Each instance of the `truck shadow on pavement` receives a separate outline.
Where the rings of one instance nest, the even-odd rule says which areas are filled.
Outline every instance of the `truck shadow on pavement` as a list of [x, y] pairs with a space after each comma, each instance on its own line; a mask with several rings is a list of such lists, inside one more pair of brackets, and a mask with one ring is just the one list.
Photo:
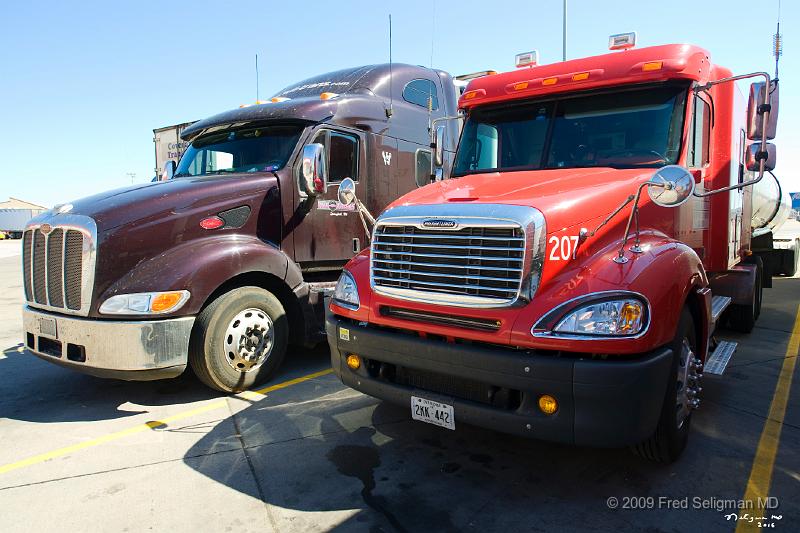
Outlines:
[[[693, 443], [676, 466], [650, 464], [625, 450], [588, 449], [524, 439], [461, 424], [455, 432], [411, 421], [408, 409], [384, 403], [343, 387], [336, 377], [329, 375], [275, 394], [235, 414], [237, 434], [230, 434], [230, 425], [220, 424], [184, 455], [184, 463], [213, 480], [268, 503], [275, 530], [459, 531], [469, 527], [479, 530], [556, 530], [602, 522], [602, 530], [652, 528], [659, 531], [667, 510], [617, 511], [606, 505], [609, 497], [660, 495], [686, 496], [686, 479], [676, 475], [676, 469], [688, 472], [707, 464], [702, 449], [709, 436], [695, 432]], [[676, 521], [673, 515], [668, 521], [679, 530], [698, 526], [691, 510]], [[729, 529], [713, 510], [704, 531]], [[730, 497], [739, 497], [740, 484], [729, 485]], [[226, 450], [210, 455], [205, 450]]]
[[108, 420], [129, 417], [150, 411], [152, 407], [195, 402], [215, 397], [221, 394], [202, 386], [189, 371], [175, 380], [143, 382], [129, 382], [97, 378], [46, 363], [25, 350], [21, 344], [4, 349], [0, 362], [0, 375], [5, 376], [4, 383], [0, 384], [0, 417], [40, 423]]

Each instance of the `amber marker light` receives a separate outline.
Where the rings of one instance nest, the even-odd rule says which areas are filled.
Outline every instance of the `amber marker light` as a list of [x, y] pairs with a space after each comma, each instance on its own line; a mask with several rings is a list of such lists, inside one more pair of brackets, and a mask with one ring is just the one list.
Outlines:
[[638, 330], [643, 312], [643, 306], [639, 303], [626, 302], [620, 310], [619, 319], [619, 332], [629, 332]]
[[320, 99], [325, 100], [327, 100], [335, 97], [338, 96], [338, 93], [328, 92], [324, 92], [320, 94]]
[[543, 86], [547, 86], [556, 84], [558, 80], [556, 77], [550, 77], [552, 78], [547, 78], [543, 79], [541, 83], [542, 83]]
[[352, 370], [358, 370], [361, 365], [361, 361], [359, 356], [355, 354], [351, 354], [347, 356], [346, 362], [348, 367]]
[[642, 65], [642, 71], [652, 71], [661, 70], [663, 65], [663, 61], [654, 61], [650, 62], [647, 62]]
[[573, 75], [572, 77], [572, 81], [581, 81], [585, 80], [589, 78], [589, 72], [581, 72], [583, 73], [578, 73]]
[[159, 313], [170, 310], [183, 300], [185, 294], [180, 291], [168, 292], [162, 293], [151, 299], [150, 309], [152, 312]]
[[558, 405], [557, 401], [553, 396], [545, 394], [539, 397], [538, 405], [540, 409], [544, 414], [551, 415], [555, 413], [558, 409]]

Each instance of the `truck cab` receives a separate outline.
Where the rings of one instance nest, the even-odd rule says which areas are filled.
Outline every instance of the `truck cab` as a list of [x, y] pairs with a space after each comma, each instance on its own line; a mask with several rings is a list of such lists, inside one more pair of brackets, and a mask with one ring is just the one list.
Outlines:
[[[685, 447], [693, 410], [698, 408], [703, 365], [721, 373], [735, 345], [716, 341], [712, 335], [719, 323], [748, 332], [758, 317], [764, 275], [761, 261], [750, 251], [752, 188], [774, 165], [774, 120], [777, 110], [777, 87], [764, 72], [739, 77], [711, 62], [709, 53], [699, 47], [680, 44], [633, 49], [634, 35], [612, 36], [611, 45], [625, 50], [548, 65], [535, 64], [536, 53], [523, 55], [519, 70], [472, 80], [459, 101], [465, 120], [450, 179], [412, 191], [391, 204], [377, 219], [371, 246], [346, 265], [330, 304], [327, 327], [333, 369], [346, 385], [376, 397], [410, 406], [412, 418], [453, 430], [462, 422], [534, 438], [590, 446], [632, 446], [641, 454], [657, 461], [673, 461]], [[765, 77], [766, 81], [752, 86], [749, 102], [737, 93], [736, 80]]]
[[[238, 391], [269, 378], [278, 369], [289, 342], [310, 345], [323, 339], [323, 295], [333, 288], [342, 266], [369, 241], [358, 213], [336, 200], [339, 183], [351, 178], [363, 202], [377, 213], [402, 193], [430, 182], [429, 126], [433, 120], [456, 113], [458, 91], [449, 73], [410, 65], [368, 65], [325, 74], [288, 86], [266, 102], [240, 107], [188, 125], [181, 131], [182, 142], [188, 145], [179, 163], [166, 162], [164, 180], [107, 192], [60, 205], [30, 221], [23, 236], [25, 346], [45, 360], [93, 375], [138, 380], [176, 377], [190, 365], [205, 384], [223, 391]], [[452, 163], [454, 144], [446, 149], [445, 166]], [[458, 124], [451, 124], [450, 139], [457, 139]]]

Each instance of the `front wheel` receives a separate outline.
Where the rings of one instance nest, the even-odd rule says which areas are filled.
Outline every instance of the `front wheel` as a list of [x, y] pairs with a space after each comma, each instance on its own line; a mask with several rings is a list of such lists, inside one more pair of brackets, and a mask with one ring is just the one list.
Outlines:
[[635, 453], [652, 461], [670, 463], [676, 460], [686, 447], [690, 429], [692, 412], [700, 405], [697, 396], [701, 390], [699, 386], [700, 375], [698, 371], [702, 366], [697, 356], [697, 346], [696, 332], [692, 315], [686, 307], [682, 311], [675, 338], [672, 344], [673, 360], [665, 397], [656, 429], [652, 437], [633, 447]]
[[209, 387], [225, 392], [237, 392], [245, 390], [272, 377], [279, 367], [285, 355], [289, 335], [288, 320], [284, 309], [279, 300], [270, 292], [258, 287], [241, 287], [230, 291], [218, 297], [201, 312], [196, 321], [190, 342], [189, 363], [198, 378]]

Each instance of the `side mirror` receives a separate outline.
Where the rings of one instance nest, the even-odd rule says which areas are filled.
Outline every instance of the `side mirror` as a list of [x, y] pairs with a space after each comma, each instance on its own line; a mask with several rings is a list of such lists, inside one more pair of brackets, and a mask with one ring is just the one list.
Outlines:
[[770, 107], [765, 131], [763, 121], [765, 108], [763, 108], [767, 86], [765, 82], [758, 82], [751, 84], [750, 88], [747, 111], [747, 136], [749, 140], [761, 140], [764, 132], [766, 132], [766, 138], [770, 140], [775, 138], [778, 114], [779, 92], [777, 83], [770, 84], [769, 88], [768, 103]]
[[303, 192], [311, 196], [316, 196], [327, 191], [328, 183], [325, 169], [324, 146], [318, 143], [309, 144], [304, 147], [302, 156], [301, 179]]
[[770, 171], [774, 169], [776, 165], [776, 146], [771, 143], [766, 143], [766, 154], [760, 154], [760, 142], [755, 142], [747, 146], [748, 147], [745, 154], [745, 165], [748, 171], [753, 171], [757, 172], [761, 169], [759, 163], [761, 159], [765, 159], [764, 171]]
[[343, 179], [339, 185], [338, 192], [338, 199], [341, 204], [346, 205], [351, 205], [356, 199], [355, 183], [352, 179], [348, 177]]
[[434, 159], [436, 167], [442, 167], [444, 164], [444, 148], [446, 129], [445, 124], [436, 126], [433, 138], [432, 147], [434, 151]]
[[162, 181], [166, 181], [172, 179], [174, 176], [176, 171], [177, 165], [175, 161], [170, 159], [166, 161], [160, 179]]
[[656, 204], [663, 207], [676, 207], [681, 205], [686, 202], [693, 193], [695, 188], [695, 181], [694, 177], [688, 170], [681, 166], [677, 165], [667, 165], [656, 171], [648, 183], [648, 194], [652, 201]]

